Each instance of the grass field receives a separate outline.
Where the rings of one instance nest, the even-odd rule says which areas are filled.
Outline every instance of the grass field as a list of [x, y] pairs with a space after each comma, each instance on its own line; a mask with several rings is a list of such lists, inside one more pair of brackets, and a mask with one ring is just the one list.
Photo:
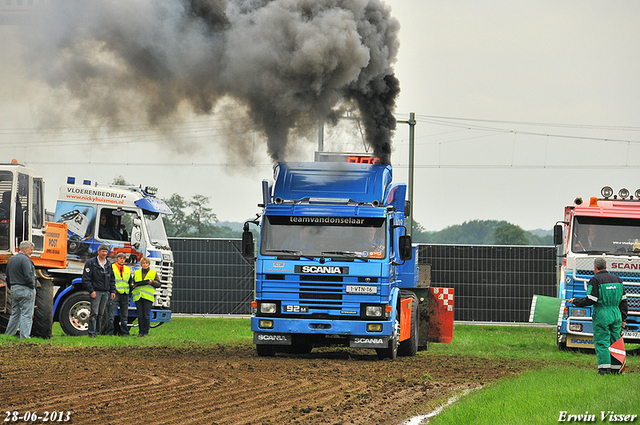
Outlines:
[[[521, 424], [566, 422], [597, 423], [611, 422], [602, 418], [602, 413], [613, 412], [617, 415], [640, 415], [640, 355], [627, 355], [628, 372], [621, 376], [597, 376], [595, 354], [557, 351], [555, 340], [555, 329], [548, 327], [530, 327], [467, 325], [457, 324], [454, 329], [454, 338], [452, 344], [431, 344], [428, 351], [419, 353], [420, 357], [435, 354], [449, 354], [493, 359], [498, 358], [506, 364], [511, 360], [516, 361], [530, 360], [538, 366], [518, 376], [488, 384], [481, 389], [463, 396], [440, 414], [428, 420], [436, 424]], [[65, 336], [56, 323], [51, 340], [31, 339], [28, 343], [46, 344], [65, 346], [210, 346], [219, 344], [252, 345], [252, 336], [247, 319], [224, 319], [175, 317], [170, 323], [151, 329], [150, 336], [143, 339], [135, 337], [137, 330], [133, 330], [133, 337], [99, 336], [95, 339]], [[14, 338], [0, 335], [0, 345], [25, 343]], [[640, 345], [627, 346], [627, 351], [640, 351]], [[585, 421], [568, 415], [589, 415]], [[640, 423], [637, 416], [632, 423]]]

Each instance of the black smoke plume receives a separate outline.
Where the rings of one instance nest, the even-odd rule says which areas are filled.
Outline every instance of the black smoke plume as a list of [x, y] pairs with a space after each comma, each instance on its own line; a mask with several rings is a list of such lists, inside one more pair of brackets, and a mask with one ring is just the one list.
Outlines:
[[276, 161], [285, 160], [292, 131], [328, 115], [340, 102], [351, 102], [356, 106], [364, 123], [366, 140], [383, 162], [390, 163], [391, 135], [396, 125], [393, 114], [400, 85], [392, 68], [396, 60], [399, 24], [390, 14], [390, 9], [379, 0], [99, 0], [83, 1], [65, 0], [50, 3], [24, 38], [28, 44], [26, 61], [35, 76], [66, 95], [59, 100], [73, 106], [74, 114], [80, 118], [97, 119], [109, 125], [116, 125], [141, 116], [152, 125], [175, 122], [184, 109], [203, 115], [211, 114], [220, 99], [229, 98], [244, 108], [252, 119], [252, 128], [257, 128], [266, 134], [269, 154]]

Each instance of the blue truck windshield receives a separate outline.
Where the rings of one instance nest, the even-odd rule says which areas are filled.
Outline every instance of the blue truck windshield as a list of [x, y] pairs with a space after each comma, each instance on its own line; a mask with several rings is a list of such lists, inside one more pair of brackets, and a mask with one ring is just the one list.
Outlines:
[[623, 255], [634, 254], [640, 254], [640, 220], [636, 219], [622, 218], [596, 217], [576, 217], [572, 232], [572, 251], [576, 253], [603, 254]]
[[260, 249], [261, 254], [266, 256], [291, 257], [301, 256], [314, 257], [349, 257], [379, 259], [386, 257], [386, 241], [385, 218], [333, 217], [264, 216]]

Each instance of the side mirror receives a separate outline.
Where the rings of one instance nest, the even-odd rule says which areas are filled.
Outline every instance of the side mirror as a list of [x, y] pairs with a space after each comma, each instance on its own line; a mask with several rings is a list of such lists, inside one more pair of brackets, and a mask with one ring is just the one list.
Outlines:
[[406, 261], [412, 259], [412, 240], [410, 235], [403, 235], [399, 237], [399, 255], [401, 260]]
[[405, 200], [404, 215], [405, 218], [411, 216], [411, 203], [409, 200]]
[[134, 226], [131, 231], [131, 243], [133, 247], [137, 250], [139, 249], [141, 242], [142, 239], [141, 222], [140, 218], [135, 217], [134, 222]]
[[562, 245], [563, 241], [563, 225], [557, 223], [554, 227], [554, 245]]
[[242, 253], [243, 257], [247, 260], [254, 260], [255, 247], [253, 238], [253, 234], [248, 230], [248, 225], [246, 222], [242, 236]]

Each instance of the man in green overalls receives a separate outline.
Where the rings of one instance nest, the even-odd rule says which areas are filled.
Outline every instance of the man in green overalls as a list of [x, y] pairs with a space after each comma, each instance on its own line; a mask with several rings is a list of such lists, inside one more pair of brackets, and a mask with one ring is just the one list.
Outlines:
[[626, 324], [628, 307], [622, 281], [619, 277], [606, 271], [606, 260], [600, 256], [594, 260], [594, 277], [590, 279], [587, 290], [587, 298], [573, 298], [568, 301], [579, 307], [594, 305], [592, 318], [594, 342], [597, 359], [599, 374], [620, 373], [621, 364], [616, 360], [613, 365], [609, 347], [621, 337], [621, 330]]

